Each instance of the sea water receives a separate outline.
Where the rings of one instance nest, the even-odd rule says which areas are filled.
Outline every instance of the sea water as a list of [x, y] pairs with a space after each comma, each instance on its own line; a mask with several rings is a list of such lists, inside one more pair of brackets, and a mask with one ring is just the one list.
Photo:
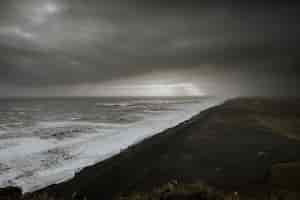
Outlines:
[[222, 102], [222, 100], [212, 97], [200, 97], [162, 98], [157, 97], [153, 98], [62, 98], [22, 99], [0, 99], [0, 187], [15, 186], [21, 187], [24, 192], [31, 192], [55, 183], [61, 182], [72, 178], [76, 172], [83, 168], [108, 158], [120, 152], [129, 146], [158, 133], [190, 118], [203, 110]]

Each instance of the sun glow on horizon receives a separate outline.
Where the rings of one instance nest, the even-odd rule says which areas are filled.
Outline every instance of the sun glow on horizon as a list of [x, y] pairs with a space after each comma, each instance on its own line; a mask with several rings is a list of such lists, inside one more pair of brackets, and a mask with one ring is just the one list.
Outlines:
[[47, 2], [49, 3], [46, 3], [43, 7], [44, 12], [51, 14], [53, 14], [59, 11], [59, 9], [58, 5], [52, 2]]
[[143, 84], [133, 85], [111, 86], [103, 87], [99, 86], [97, 90], [98, 90], [97, 94], [99, 95], [110, 96], [119, 96], [117, 95], [124, 96], [203, 96], [205, 95], [198, 87], [191, 83], [176, 83], [172, 84]]

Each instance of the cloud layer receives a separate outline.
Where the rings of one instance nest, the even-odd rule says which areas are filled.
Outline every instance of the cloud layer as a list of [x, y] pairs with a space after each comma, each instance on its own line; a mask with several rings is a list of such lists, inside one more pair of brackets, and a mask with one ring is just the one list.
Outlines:
[[[186, 71], [186, 76], [181, 79], [187, 79], [192, 76], [194, 84], [207, 85], [206, 90], [212, 89], [222, 91], [222, 85], [227, 84], [233, 86], [227, 90], [247, 91], [251, 94], [256, 92], [254, 81], [266, 85], [266, 89], [260, 92], [274, 93], [279, 81], [284, 89], [282, 93], [296, 94], [291, 85], [298, 84], [297, 76], [300, 75], [298, 55], [299, 49], [299, 19], [297, 12], [299, 8], [298, 4], [281, 3], [275, 4], [243, 2], [231, 3], [196, 1], [172, 1], [164, 0], [160, 1], [132, 0], [127, 1], [115, 0], [110, 1], [94, 0], [21, 0], [2, 0], [0, 11], [0, 82], [2, 91], [10, 91], [25, 87], [29, 88], [71, 86], [83, 84], [97, 84], [137, 78], [151, 73], [164, 74]], [[159, 75], [160, 79], [164, 79], [164, 75]], [[242, 85], [237, 89], [236, 84]]]

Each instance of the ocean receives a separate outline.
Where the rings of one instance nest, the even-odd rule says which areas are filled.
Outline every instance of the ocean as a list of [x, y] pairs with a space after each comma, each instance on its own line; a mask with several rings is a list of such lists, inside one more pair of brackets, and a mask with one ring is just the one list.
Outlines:
[[120, 152], [129, 146], [189, 119], [203, 110], [221, 103], [220, 99], [213, 97], [196, 97], [164, 98], [160, 97], [150, 98], [119, 98], [42, 98], [0, 99], [0, 187], [15, 186], [21, 187], [24, 192], [31, 192], [55, 183], [61, 182], [72, 178], [76, 172], [83, 168], [108, 158]]

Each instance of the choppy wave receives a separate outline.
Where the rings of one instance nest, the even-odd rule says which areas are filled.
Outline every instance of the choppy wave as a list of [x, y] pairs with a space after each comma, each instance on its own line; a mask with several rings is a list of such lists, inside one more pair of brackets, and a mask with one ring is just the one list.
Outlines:
[[[53, 108], [49, 105], [44, 106], [47, 110], [35, 111], [25, 114], [31, 116], [31, 120], [23, 118], [24, 123], [22, 128], [8, 125], [5, 130], [1, 130], [0, 135], [0, 187], [13, 185], [22, 187], [24, 192], [30, 192], [44, 187], [48, 185], [56, 183], [72, 178], [75, 172], [87, 166], [108, 158], [133, 144], [186, 120], [196, 114], [200, 111], [217, 104], [222, 100], [204, 98], [206, 99], [186, 100], [135, 100], [127, 102], [121, 101], [116, 103], [98, 102], [65, 102], [55, 102]], [[140, 107], [132, 110], [111, 109], [117, 105], [123, 107], [139, 106]], [[65, 119], [70, 119], [70, 112], [76, 113], [81, 116], [80, 120], [74, 121]], [[56, 107], [58, 103], [64, 107], [71, 106], [62, 111], [60, 107]], [[22, 121], [22, 117], [17, 119]]]

